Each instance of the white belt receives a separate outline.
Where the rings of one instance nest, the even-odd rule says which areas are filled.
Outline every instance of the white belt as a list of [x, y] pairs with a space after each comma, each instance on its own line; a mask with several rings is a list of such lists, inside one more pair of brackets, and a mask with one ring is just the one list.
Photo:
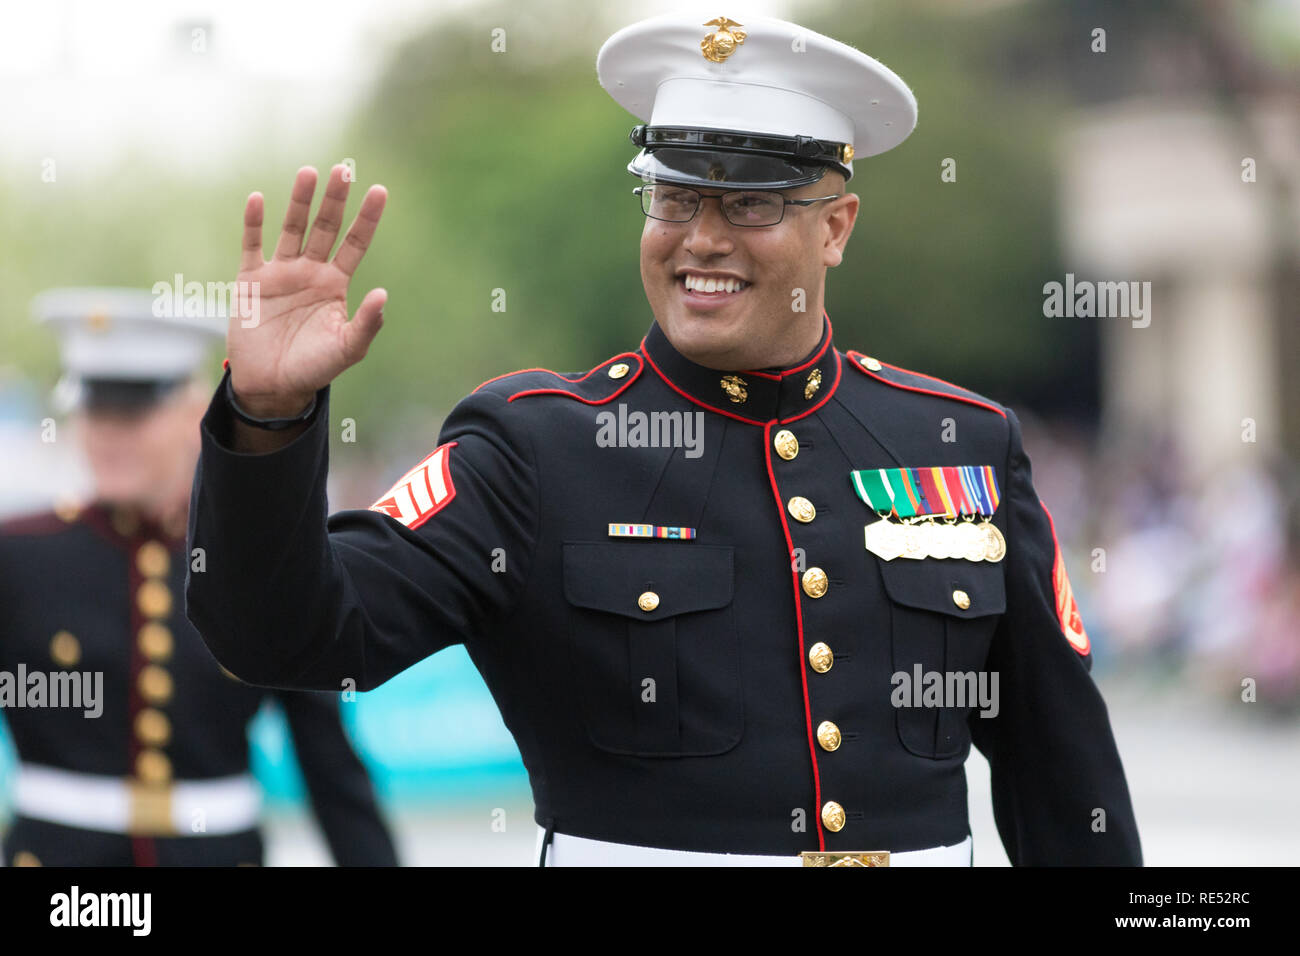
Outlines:
[[[805, 860], [799, 855], [750, 855], [685, 851], [612, 843], [558, 833], [552, 834], [552, 842], [546, 854], [546, 866], [803, 866]], [[891, 852], [888, 858], [888, 866], [971, 866], [973, 839], [969, 836], [958, 844], [913, 851]], [[536, 846], [539, 860], [546, 831], [539, 826]]]
[[252, 775], [244, 774], [198, 781], [177, 781], [162, 787], [148, 787], [126, 778], [88, 774], [29, 763], [19, 763], [14, 795], [14, 814], [79, 828], [133, 835], [174, 836], [198, 836], [228, 834], [256, 827], [261, 809], [261, 793]]

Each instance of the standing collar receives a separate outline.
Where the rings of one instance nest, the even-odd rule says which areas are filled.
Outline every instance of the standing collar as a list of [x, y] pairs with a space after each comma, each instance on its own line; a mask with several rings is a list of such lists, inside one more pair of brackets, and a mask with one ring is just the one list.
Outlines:
[[788, 368], [728, 372], [711, 369], [691, 361], [675, 350], [656, 321], [643, 340], [640, 349], [650, 366], [672, 389], [695, 403], [722, 415], [752, 424], [785, 423], [808, 415], [828, 401], [840, 382], [841, 358], [833, 346], [831, 323], [823, 311], [823, 329], [818, 345], [803, 362]]
[[139, 508], [111, 503], [101, 499], [96, 499], [87, 505], [79, 517], [102, 535], [119, 544], [133, 545], [149, 539], [158, 539], [173, 548], [184, 544], [187, 530], [181, 516], [174, 516], [171, 520], [163, 522], [147, 515]]

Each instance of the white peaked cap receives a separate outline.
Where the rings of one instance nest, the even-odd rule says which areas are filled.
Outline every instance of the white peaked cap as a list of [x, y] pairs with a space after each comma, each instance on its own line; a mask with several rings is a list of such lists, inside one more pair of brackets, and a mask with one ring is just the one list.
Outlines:
[[144, 290], [113, 288], [67, 288], [47, 291], [37, 296], [32, 303], [33, 316], [57, 335], [63, 374], [55, 393], [56, 403], [65, 411], [80, 404], [108, 404], [142, 406], [159, 399], [169, 388], [196, 372], [212, 345], [224, 336], [227, 320], [217, 317], [175, 315], [171, 294], [158, 295]]
[[[828, 165], [852, 175], [852, 159], [880, 154], [900, 144], [916, 127], [917, 105], [911, 90], [891, 69], [853, 47], [790, 22], [762, 17], [745, 18], [741, 23], [721, 17], [707, 24], [698, 16], [667, 15], [648, 19], [621, 29], [607, 40], [597, 55], [597, 74], [602, 87], [622, 106], [650, 127], [733, 132], [776, 137], [806, 137], [829, 144], [850, 146], [833, 156], [788, 155], [794, 166], [818, 166], [813, 182]], [[648, 147], [628, 168], [635, 173], [655, 172], [645, 154], [669, 148], [684, 154], [688, 148], [725, 155], [732, 150], [705, 137], [699, 142], [674, 144], [661, 139], [640, 144]], [[781, 170], [787, 161], [777, 157], [771, 174], [774, 181], [800, 177]], [[759, 153], [763, 145], [750, 142], [737, 152]]]

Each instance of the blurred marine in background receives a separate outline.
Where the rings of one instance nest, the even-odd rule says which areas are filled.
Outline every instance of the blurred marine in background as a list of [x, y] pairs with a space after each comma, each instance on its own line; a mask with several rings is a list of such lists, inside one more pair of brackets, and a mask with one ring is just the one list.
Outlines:
[[188, 560], [185, 548], [186, 515], [206, 386], [194, 375], [222, 323], [211, 320], [155, 316], [153, 295], [132, 290], [77, 289], [48, 292], [37, 300], [35, 312], [59, 334], [64, 374], [56, 394], [63, 407], [76, 409], [77, 429], [95, 483], [94, 501], [6, 521], [0, 528], [0, 671], [0, 706], [20, 758], [12, 792], [15, 818], [3, 841], [8, 865], [261, 865], [260, 789], [249, 771], [248, 724], [269, 695], [282, 705], [313, 805], [338, 865], [396, 865], [394, 847], [365, 769], [346, 737], [336, 694], [304, 692], [269, 693], [243, 683], [218, 665], [185, 617], [180, 598]]

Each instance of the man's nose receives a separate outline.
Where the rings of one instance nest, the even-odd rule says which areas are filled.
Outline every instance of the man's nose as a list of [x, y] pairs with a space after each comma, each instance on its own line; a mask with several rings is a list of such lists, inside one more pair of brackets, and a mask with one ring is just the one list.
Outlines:
[[690, 252], [697, 256], [729, 253], [734, 247], [732, 232], [733, 228], [723, 213], [721, 205], [721, 196], [701, 196], [700, 205], [688, 226], [689, 231], [685, 243]]

